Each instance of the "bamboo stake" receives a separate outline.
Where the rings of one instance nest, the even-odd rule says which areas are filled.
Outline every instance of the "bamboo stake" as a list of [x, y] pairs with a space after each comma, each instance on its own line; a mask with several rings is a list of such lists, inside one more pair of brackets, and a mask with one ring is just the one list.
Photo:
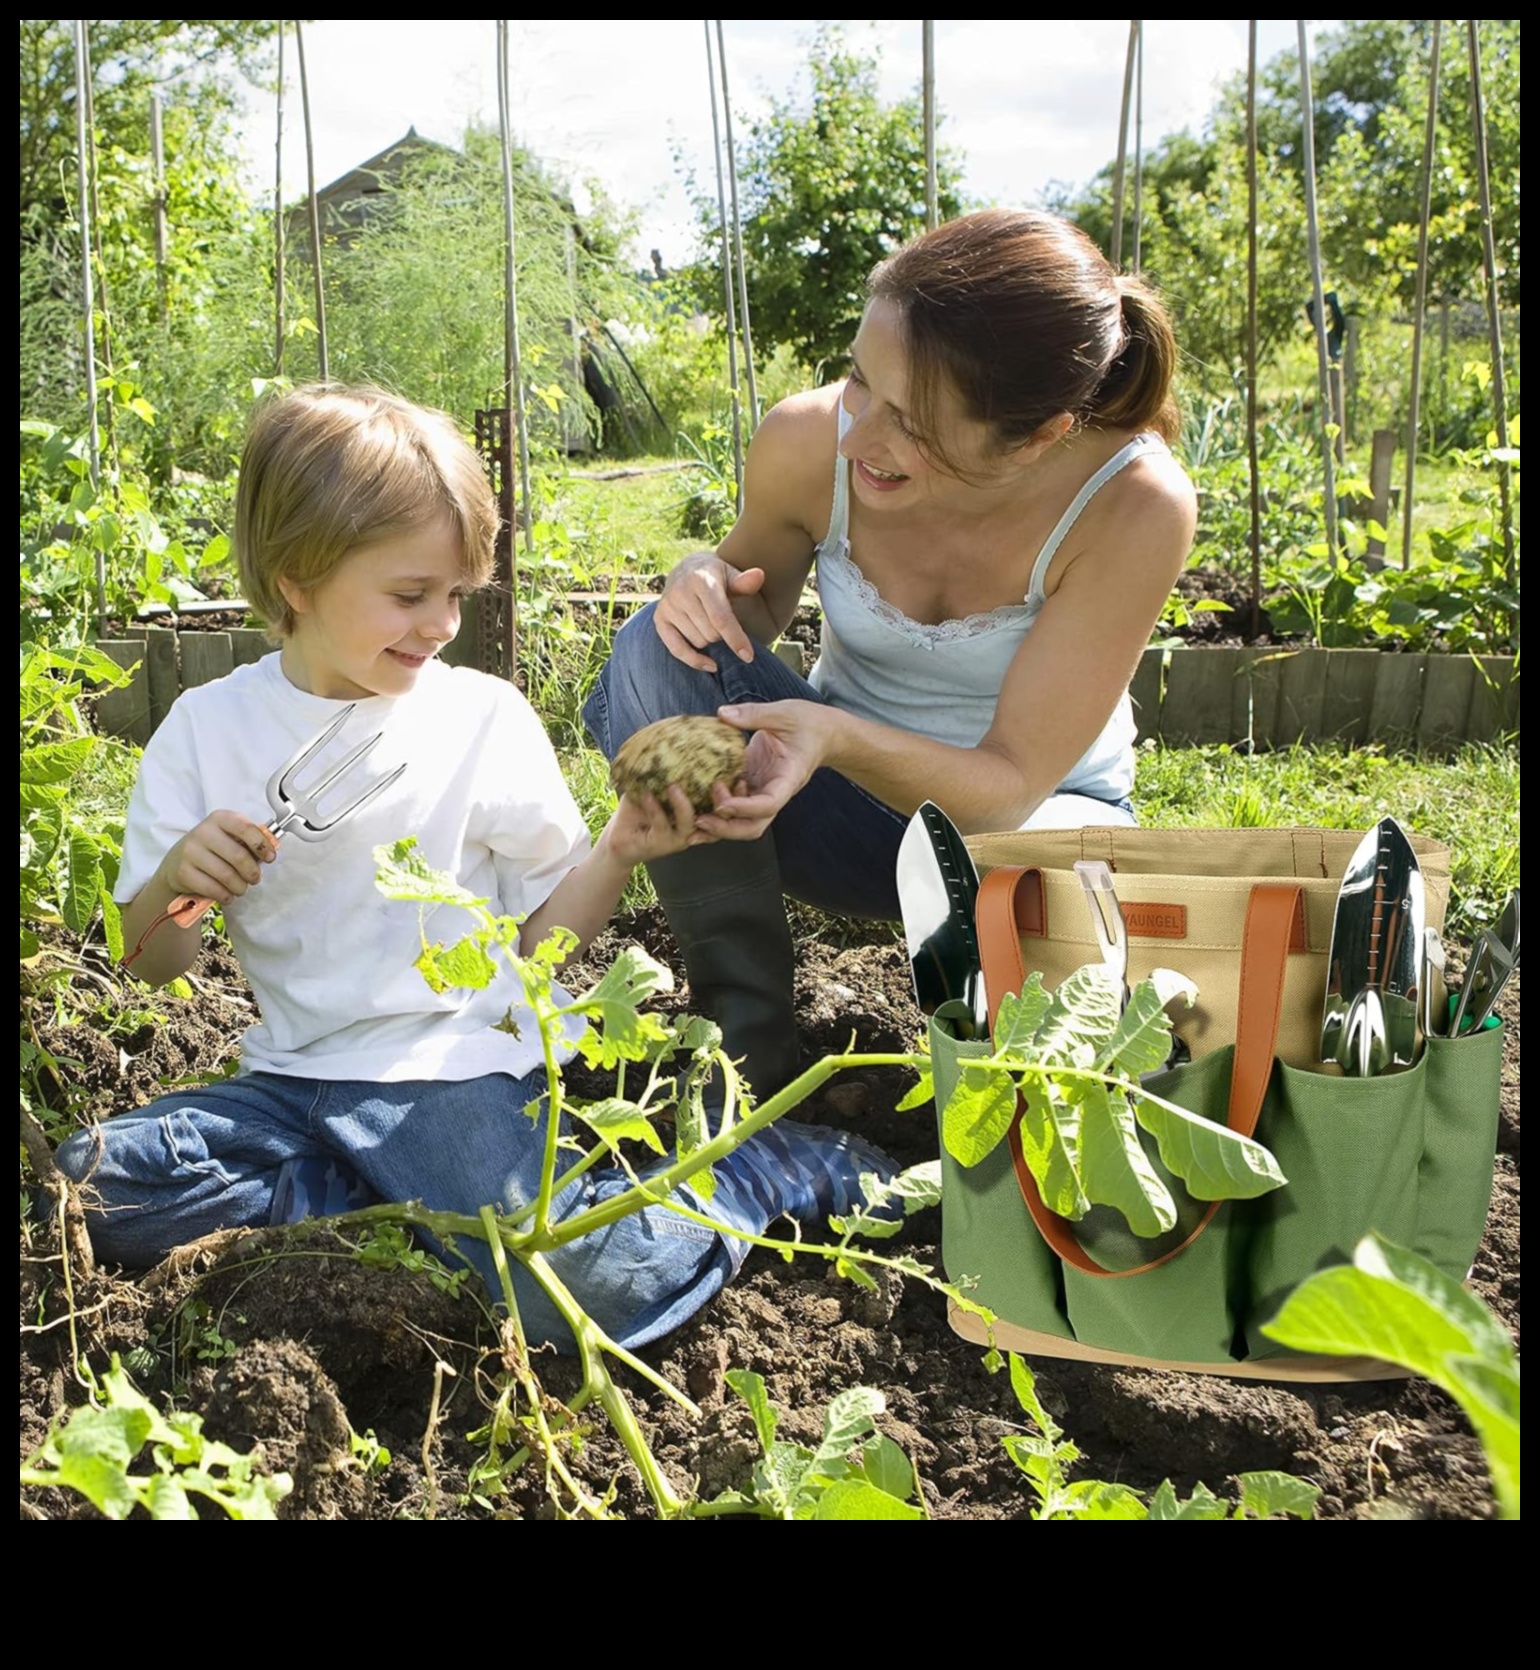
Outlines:
[[[88, 465], [92, 490], [99, 490], [101, 477], [98, 396], [96, 374], [95, 305], [92, 265], [92, 236], [88, 166], [90, 135], [87, 115], [90, 72], [87, 20], [74, 20], [76, 97], [78, 210], [80, 226], [84, 364], [87, 402]], [[105, 573], [105, 554], [99, 547], [95, 554], [96, 605], [98, 621], [106, 620]]]
[[167, 258], [167, 209], [161, 100], [158, 92], [151, 95], [150, 108], [150, 129], [154, 214], [154, 240], [157, 300], [160, 320], [164, 326], [168, 319]]
[[1121, 103], [1117, 154], [1114, 170], [1110, 257], [1113, 267], [1121, 270], [1123, 233], [1124, 187], [1130, 112], [1138, 36], [1138, 21], [1130, 20]]
[[1403, 513], [1402, 568], [1411, 567], [1414, 488], [1420, 425], [1420, 407], [1428, 270], [1428, 250], [1434, 152], [1436, 140], [1442, 20], [1433, 20], [1429, 68], [1429, 85], [1421, 180], [1421, 208], [1418, 239], [1416, 286], [1413, 319], [1411, 375], [1405, 478], [1403, 492]]
[[736, 489], [735, 507], [741, 510], [744, 467], [742, 421], [737, 353], [737, 332], [733, 264], [729, 232], [717, 96], [717, 83], [710, 23], [705, 22], [714, 152], [717, 178], [727, 333], [727, 342]]
[[279, 20], [276, 103], [274, 199], [275, 325], [274, 375], [279, 378], [283, 373], [286, 331], [285, 218], [283, 202], [283, 163], [282, 158], [285, 30], [283, 20]]
[[939, 217], [936, 142], [934, 37], [934, 20], [922, 20], [922, 62], [923, 118], [925, 157], [925, 219], [927, 231], [936, 229]]
[[533, 555], [534, 506], [531, 495], [531, 477], [518, 326], [515, 203], [511, 131], [511, 100], [509, 62], [509, 20], [497, 20], [497, 79], [505, 225], [505, 381], [514, 408], [517, 439], [523, 542], [527, 555]]
[[1134, 20], [1137, 44], [1136, 56], [1134, 143], [1133, 242], [1132, 271], [1136, 276], [1142, 271], [1142, 120], [1143, 98], [1143, 20]]
[[322, 382], [329, 381], [329, 358], [325, 314], [319, 209], [314, 170], [314, 147], [302, 24], [300, 20], [293, 20], [300, 80], [302, 108], [306, 147], [308, 207], [318, 342], [319, 375]]
[[[1492, 212], [1486, 123], [1480, 57], [1478, 20], [1466, 20], [1472, 91], [1472, 110], [1481, 207], [1482, 240], [1492, 371], [1492, 388], [1498, 456], [1496, 460], [1506, 582], [1516, 596], [1519, 582], [1517, 554], [1513, 537], [1508, 434], [1503, 353]], [[1518, 619], [1516, 609], [1509, 614], [1517, 651]]]
[[1247, 432], [1250, 525], [1249, 536], [1251, 563], [1251, 618], [1247, 636], [1260, 636], [1262, 603], [1260, 469], [1258, 435], [1258, 276], [1259, 272], [1258, 223], [1260, 214], [1256, 96], [1258, 44], [1256, 19], [1249, 22], [1246, 116], [1248, 204], [1247, 300], [1246, 336]]
[[1306, 20], [1297, 21], [1302, 120], [1304, 181], [1307, 219], [1307, 235], [1314, 304], [1314, 323], [1317, 348], [1318, 396], [1322, 417], [1324, 510], [1328, 550], [1335, 556], [1338, 549], [1335, 474], [1335, 444], [1326, 432], [1333, 419], [1334, 406], [1327, 338], [1327, 320], [1322, 269], [1316, 189], [1312, 83]]
[[727, 160], [732, 223], [750, 419], [749, 434], [757, 428], [760, 417], [742, 235], [726, 56], [721, 20], [715, 20], [717, 55], [720, 68], [725, 145]]

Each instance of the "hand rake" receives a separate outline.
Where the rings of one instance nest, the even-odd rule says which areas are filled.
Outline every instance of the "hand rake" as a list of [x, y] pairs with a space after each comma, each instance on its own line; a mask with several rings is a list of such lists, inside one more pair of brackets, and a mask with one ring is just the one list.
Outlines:
[[[264, 829], [275, 841], [290, 829], [305, 840], [319, 840], [393, 784], [406, 768], [400, 764], [343, 804], [329, 809], [322, 806], [323, 797], [369, 753], [381, 739], [379, 731], [362, 742], [312, 786], [302, 786], [295, 780], [300, 771], [338, 735], [357, 705], [351, 702], [322, 730], [273, 773], [265, 790], [275, 818]], [[132, 963], [155, 928], [168, 919], [185, 928], [194, 925], [217, 901], [188, 894], [176, 898], [148, 928], [124, 964]]]

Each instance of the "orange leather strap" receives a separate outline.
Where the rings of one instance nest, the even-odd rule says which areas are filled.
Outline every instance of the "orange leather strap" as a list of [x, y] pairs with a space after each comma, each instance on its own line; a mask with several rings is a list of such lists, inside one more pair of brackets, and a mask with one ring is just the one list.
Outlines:
[[[1248, 1137], [1255, 1131], [1271, 1074], [1282, 1001], [1284, 974], [1291, 943], [1302, 943], [1303, 895], [1297, 883], [1256, 883], [1251, 892], [1243, 938], [1236, 1045], [1227, 1113], [1228, 1127]], [[1019, 934], [1046, 932], [1041, 871], [1003, 865], [990, 871], [981, 881], [976, 910], [978, 934], [992, 1029], [1004, 994], [1019, 992], [1025, 978]], [[1030, 1216], [1051, 1249], [1069, 1265], [1091, 1275], [1111, 1277], [1141, 1274], [1175, 1258], [1192, 1243], [1217, 1213], [1220, 1202], [1211, 1203], [1190, 1235], [1177, 1247], [1134, 1269], [1110, 1272], [1093, 1260], [1076, 1239], [1073, 1223], [1047, 1208], [1021, 1149], [1019, 1101], [1008, 1135], [1017, 1182]]]

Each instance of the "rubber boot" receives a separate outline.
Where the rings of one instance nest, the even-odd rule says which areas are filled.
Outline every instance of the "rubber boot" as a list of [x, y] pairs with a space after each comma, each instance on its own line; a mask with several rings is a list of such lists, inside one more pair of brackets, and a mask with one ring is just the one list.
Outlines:
[[[843, 1215], [867, 1199], [861, 1185], [862, 1173], [874, 1173], [881, 1182], [891, 1181], [900, 1168], [887, 1155], [858, 1136], [781, 1119], [749, 1138], [712, 1168], [717, 1187], [702, 1209], [715, 1220], [753, 1235], [762, 1235], [776, 1217], [783, 1215], [819, 1231], [824, 1229], [831, 1214]], [[736, 1272], [748, 1250], [747, 1244], [728, 1237], [726, 1241]], [[885, 1206], [876, 1214], [888, 1218], [899, 1216], [897, 1208]]]
[[[752, 843], [722, 841], [674, 854], [647, 867], [657, 894], [680, 949], [689, 984], [691, 1010], [716, 1022], [722, 1031], [724, 1052], [735, 1061], [760, 1103], [796, 1077], [798, 1062], [794, 1009], [794, 952], [773, 840], [769, 834]], [[708, 1107], [720, 1111], [721, 1091], [708, 1092]]]

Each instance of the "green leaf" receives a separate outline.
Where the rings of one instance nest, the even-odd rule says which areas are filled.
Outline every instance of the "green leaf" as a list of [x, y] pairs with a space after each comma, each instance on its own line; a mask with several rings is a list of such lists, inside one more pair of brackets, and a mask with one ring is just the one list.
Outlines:
[[1316, 1272], [1297, 1287], [1264, 1332], [1292, 1349], [1336, 1355], [1367, 1355], [1404, 1366], [1438, 1384], [1460, 1404], [1482, 1442], [1502, 1515], [1515, 1518], [1519, 1515], [1520, 1471], [1517, 1359], [1511, 1339], [1494, 1316], [1472, 1294], [1415, 1253], [1370, 1234], [1355, 1247], [1354, 1264]]
[[1152, 1238], [1175, 1226], [1177, 1214], [1174, 1199], [1152, 1166], [1140, 1142], [1138, 1128], [1125, 1096], [1097, 1080], [1087, 1080], [1066, 1086], [1066, 1095], [1080, 1110], [1080, 1173], [1084, 1195], [1092, 1203], [1110, 1206], [1122, 1213], [1134, 1235]]
[[388, 898], [423, 904], [448, 904], [466, 907], [485, 906], [489, 901], [462, 887], [447, 873], [432, 868], [417, 851], [416, 837], [407, 837], [391, 843], [377, 846], [372, 850], [376, 869], [375, 886]]
[[860, 1466], [863, 1476], [873, 1487], [901, 1501], [906, 1501], [915, 1491], [915, 1470], [901, 1447], [886, 1435], [878, 1433], [869, 1440], [863, 1449]]
[[1053, 997], [1044, 987], [1041, 972], [1033, 970], [1027, 977], [1019, 994], [1007, 993], [1002, 997], [992, 1034], [992, 1042], [997, 1053], [1030, 1050], [1044, 1018], [1052, 1007]]
[[811, 1474], [819, 1478], [837, 1479], [844, 1476], [848, 1470], [848, 1453], [873, 1433], [875, 1417], [887, 1407], [883, 1394], [874, 1388], [855, 1387], [833, 1398], [826, 1411], [823, 1436], [812, 1460]]
[[1022, 1114], [1019, 1129], [1023, 1157], [1049, 1210], [1078, 1221], [1091, 1206], [1083, 1187], [1079, 1166], [1080, 1133], [1077, 1108], [1057, 1095], [1057, 1086], [1043, 1073], [1025, 1073], [1019, 1085]]
[[949, 1154], [964, 1166], [976, 1165], [990, 1153], [1005, 1136], [1015, 1112], [1017, 1087], [1007, 1073], [959, 1058], [959, 1078], [942, 1113], [942, 1140]]
[[1141, 1126], [1155, 1137], [1161, 1159], [1172, 1173], [1182, 1178], [1192, 1196], [1203, 1200], [1255, 1198], [1288, 1182], [1272, 1153], [1257, 1141], [1137, 1089], [1133, 1091], [1135, 1117]]
[[568, 1103], [575, 1115], [591, 1128], [612, 1150], [626, 1140], [641, 1142], [654, 1152], [661, 1155], [666, 1151], [665, 1145], [647, 1114], [635, 1103], [618, 1098], [609, 1098], [584, 1105]]
[[1291, 1474], [1270, 1470], [1241, 1474], [1238, 1478], [1242, 1513], [1261, 1519], [1284, 1515], [1307, 1520], [1313, 1518], [1316, 1504], [1321, 1493], [1320, 1488]]
[[762, 1451], [769, 1452], [774, 1443], [778, 1424], [778, 1417], [768, 1396], [764, 1379], [756, 1372], [734, 1368], [726, 1370], [724, 1377], [727, 1383], [746, 1403], [751, 1413]]
[[72, 832], [69, 839], [67, 871], [61, 909], [65, 923], [74, 933], [83, 934], [90, 925], [104, 890], [98, 841], [94, 836], [80, 832]]
[[833, 1483], [820, 1494], [812, 1515], [814, 1520], [922, 1520], [926, 1517], [920, 1508], [885, 1491], [864, 1479], [847, 1478]]
[[1192, 1496], [1187, 1501], [1179, 1501], [1169, 1480], [1165, 1480], [1157, 1489], [1149, 1504], [1148, 1518], [1152, 1520], [1225, 1520], [1230, 1514], [1225, 1503], [1217, 1497], [1201, 1482], [1196, 1485]]
[[22, 749], [20, 760], [20, 781], [26, 784], [67, 784], [77, 776], [92, 752], [101, 746], [97, 738], [83, 737], [60, 743], [43, 743]]
[[935, 1094], [932, 1074], [928, 1071], [922, 1071], [916, 1084], [896, 1103], [896, 1111], [911, 1111], [932, 1102]]
[[1059, 1498], [1064, 1510], [1063, 1517], [1089, 1521], [1112, 1521], [1145, 1520], [1151, 1516], [1140, 1495], [1128, 1487], [1099, 1481], [1079, 1481], [1061, 1490]]
[[471, 936], [446, 949], [441, 943], [435, 943], [424, 947], [414, 964], [432, 990], [437, 994], [452, 989], [483, 989], [491, 985], [497, 977], [498, 965], [488, 952], [480, 936]]
[[1171, 1026], [1166, 1006], [1179, 997], [1189, 1004], [1197, 997], [1197, 988], [1185, 977], [1170, 970], [1158, 969], [1132, 989], [1128, 1002], [1109, 1039], [1098, 1065], [1134, 1078], [1159, 1070], [1170, 1055]]
[[1036, 1049], [1041, 1062], [1055, 1065], [1087, 1065], [1101, 1058], [1102, 1050], [1119, 1022], [1123, 991], [1102, 964], [1090, 964], [1071, 972], [1054, 990], [1050, 1007], [1037, 1032]]

